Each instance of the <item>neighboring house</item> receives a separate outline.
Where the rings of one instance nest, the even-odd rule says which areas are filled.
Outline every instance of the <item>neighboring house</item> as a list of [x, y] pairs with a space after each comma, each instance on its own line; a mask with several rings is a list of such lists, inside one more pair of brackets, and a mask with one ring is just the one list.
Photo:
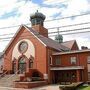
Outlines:
[[70, 40], [72, 41], [68, 41], [61, 43], [61, 44], [67, 47], [71, 50], [79, 50], [79, 48], [77, 44], [76, 40]]
[[23, 78], [21, 81], [25, 80], [26, 77], [27, 79], [27, 74], [29, 78], [35, 77], [39, 77], [43, 79], [47, 84], [52, 83], [71, 82], [83, 82], [88, 81], [88, 73], [90, 70], [87, 65], [87, 57], [90, 56], [90, 51], [89, 49], [85, 50], [79, 50], [78, 46], [75, 40], [70, 41], [61, 43], [61, 44], [49, 38], [48, 37], [48, 31], [47, 29], [43, 27], [45, 17], [42, 13], [36, 12], [36, 13], [30, 16], [32, 27], [29, 27], [25, 25], [21, 25], [14, 37], [6, 48], [4, 52], [4, 64], [3, 69], [4, 73], [6, 70], [9, 74], [18, 72], [19, 74], [23, 74]]
[[[50, 64], [51, 68], [50, 70], [51, 70], [53, 75], [52, 76], [53, 79], [51, 80], [54, 80], [55, 83], [64, 82], [85, 82], [89, 80], [90, 80], [90, 64], [89, 66], [90, 62], [90, 50], [88, 49], [86, 50], [75, 50], [67, 52], [61, 52], [52, 54], [52, 63]], [[87, 67], [87, 62], [89, 62], [88, 65]]]

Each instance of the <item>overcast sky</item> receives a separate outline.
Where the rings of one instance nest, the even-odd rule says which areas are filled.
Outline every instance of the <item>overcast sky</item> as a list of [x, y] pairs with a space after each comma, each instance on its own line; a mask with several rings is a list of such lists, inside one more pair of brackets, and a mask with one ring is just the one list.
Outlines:
[[[9, 42], [11, 38], [8, 37], [11, 37], [15, 34], [8, 35], [4, 35], [6, 34], [15, 33], [18, 29], [19, 27], [6, 28], [4, 27], [18, 26], [16, 25], [26, 24], [30, 23], [29, 18], [30, 20], [30, 14], [36, 12], [37, 10], [45, 15], [46, 15], [45, 26], [47, 28], [57, 27], [69, 25], [75, 24], [84, 23], [90, 22], [90, 0], [0, 0], [0, 52], [3, 51]], [[72, 34], [65, 35], [65, 33], [71, 33], [73, 32], [64, 32], [64, 33], [60, 33], [63, 35], [64, 41], [67, 41], [75, 39], [78, 43], [79, 47], [84, 46], [86, 46], [90, 48], [90, 32], [86, 33]], [[71, 30], [75, 29], [86, 28], [90, 26], [90, 23], [86, 24], [74, 26], [61, 28], [60, 27], [59, 31]], [[64, 17], [72, 16], [75, 15], [80, 15], [82, 16], [76, 16], [68, 18], [62, 19], [58, 19]], [[53, 29], [49, 29], [49, 32], [52, 32], [57, 31], [57, 28]], [[90, 29], [86, 29], [82, 31], [90, 31]], [[59, 20], [53, 20], [53, 19], [57, 19]], [[48, 21], [48, 20], [52, 20], [52, 21]], [[53, 38], [55, 37], [51, 37], [49, 38]], [[84, 14], [86, 14], [87, 15], [82, 15]]]

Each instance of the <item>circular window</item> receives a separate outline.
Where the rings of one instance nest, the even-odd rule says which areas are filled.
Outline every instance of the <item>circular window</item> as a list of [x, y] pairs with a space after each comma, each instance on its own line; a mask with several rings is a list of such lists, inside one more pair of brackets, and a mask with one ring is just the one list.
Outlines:
[[23, 41], [19, 44], [19, 50], [21, 53], [25, 53], [27, 50], [28, 46], [27, 42]]

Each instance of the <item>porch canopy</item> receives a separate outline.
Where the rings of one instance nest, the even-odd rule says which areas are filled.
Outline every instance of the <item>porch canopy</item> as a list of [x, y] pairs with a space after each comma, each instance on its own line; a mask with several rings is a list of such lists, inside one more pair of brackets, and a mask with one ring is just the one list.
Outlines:
[[51, 67], [50, 70], [75, 70], [84, 69], [84, 66], [70, 66], [66, 67]]

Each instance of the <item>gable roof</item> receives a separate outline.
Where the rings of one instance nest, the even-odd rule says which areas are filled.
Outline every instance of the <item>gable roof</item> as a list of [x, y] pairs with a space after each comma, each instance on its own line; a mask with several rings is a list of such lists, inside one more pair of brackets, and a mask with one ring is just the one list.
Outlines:
[[73, 46], [76, 41], [77, 40], [69, 40], [71, 41], [67, 41], [62, 43], [61, 44], [67, 47], [71, 50]]
[[13, 41], [17, 34], [18, 34], [22, 27], [27, 28], [25, 29], [31, 32], [31, 34], [32, 34], [45, 46], [47, 46], [56, 50], [61, 51], [65, 51], [70, 50], [70, 49], [63, 45], [62, 45], [55, 41], [49, 38], [45, 37], [42, 35], [41, 35], [35, 30], [25, 25], [21, 25], [18, 30], [14, 36], [13, 40], [12, 38], [11, 40], [7, 47], [5, 48], [4, 52], [5, 52]]
[[47, 46], [51, 48], [55, 49], [59, 51], [65, 51], [70, 50], [70, 49], [64, 46], [53, 40], [49, 38], [45, 37], [42, 35], [41, 35], [35, 30], [29, 27], [25, 26], [25, 27], [29, 29], [31, 33], [32, 32], [35, 36], [38, 36], [36, 37], [40, 39], [38, 40], [40, 40]]
[[24, 25], [20, 25], [19, 29], [17, 31], [13, 37], [15, 37], [11, 39], [9, 43], [6, 47], [3, 52], [5, 53], [5, 52], [13, 41], [16, 36], [19, 32], [23, 26]]

